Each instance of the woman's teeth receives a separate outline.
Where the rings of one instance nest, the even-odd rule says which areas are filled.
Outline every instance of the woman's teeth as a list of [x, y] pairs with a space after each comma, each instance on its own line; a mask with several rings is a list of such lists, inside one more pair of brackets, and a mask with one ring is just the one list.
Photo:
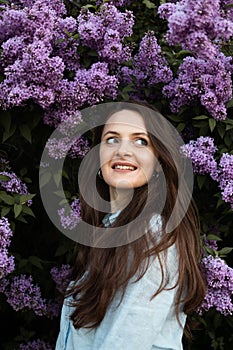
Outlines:
[[131, 170], [131, 171], [135, 170], [135, 167], [131, 166], [121, 165], [115, 165], [114, 168], [116, 169], [127, 170]]

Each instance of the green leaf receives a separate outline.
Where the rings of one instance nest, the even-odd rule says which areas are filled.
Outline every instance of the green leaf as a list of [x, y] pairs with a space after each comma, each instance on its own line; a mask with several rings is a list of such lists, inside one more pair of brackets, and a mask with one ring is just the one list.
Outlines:
[[156, 8], [156, 5], [150, 1], [148, 0], [143, 0], [143, 4], [145, 4], [148, 9], [151, 9]]
[[10, 131], [11, 123], [11, 116], [9, 112], [3, 112], [5, 113], [1, 113], [1, 115], [0, 122], [2, 126], [3, 126], [5, 131], [8, 132]]
[[209, 121], [209, 126], [212, 133], [216, 125], [216, 120], [212, 118], [210, 118]]
[[205, 182], [206, 177], [201, 175], [198, 175], [197, 178], [197, 183], [200, 190], [201, 190], [201, 189], [203, 186]]
[[60, 171], [53, 175], [53, 178], [55, 182], [57, 187], [59, 187], [60, 182], [62, 178], [62, 170], [60, 170]]
[[232, 247], [226, 247], [222, 248], [222, 249], [218, 251], [218, 255], [221, 256], [225, 256], [230, 253], [231, 253], [231, 252], [233, 249]]
[[[183, 50], [179, 51], [176, 55], [177, 58], [180, 59], [178, 58], [183, 58], [187, 56], [188, 54], [189, 56], [191, 52], [188, 50]], [[173, 55], [172, 56], [173, 58]]]
[[9, 207], [3, 207], [1, 210], [1, 217], [4, 217], [5, 216], [10, 212], [11, 208]]
[[21, 124], [19, 127], [21, 135], [30, 143], [32, 143], [31, 132], [30, 127], [29, 129], [28, 125], [24, 124]]
[[0, 174], [0, 181], [9, 181], [11, 178], [8, 176]]
[[22, 214], [23, 213], [27, 215], [29, 215], [35, 218], [36, 217], [34, 213], [31, 208], [27, 206], [23, 206]]
[[14, 134], [16, 129], [16, 125], [14, 123], [7, 132], [6, 129], [4, 133], [3, 132], [2, 142], [4, 142]]
[[209, 117], [205, 115], [199, 115], [201, 116], [197, 116], [191, 119], [198, 120], [202, 120], [210, 118]]
[[183, 131], [185, 127], [185, 123], [179, 123], [177, 127], [177, 131], [180, 132], [182, 132]]
[[233, 107], [233, 99], [232, 99], [228, 101], [226, 105], [227, 108], [229, 108]]
[[3, 191], [0, 191], [0, 199], [4, 202], [9, 205], [13, 205], [14, 203], [14, 198], [11, 196], [7, 194]]
[[20, 196], [20, 204], [24, 205], [22, 204], [24, 204], [29, 200], [36, 196], [36, 194], [24, 194]]
[[208, 234], [206, 237], [207, 240], [209, 240], [222, 241], [222, 239], [218, 236], [214, 234]]
[[18, 204], [14, 204], [14, 210], [15, 218], [17, 218], [20, 214], [21, 213], [23, 208], [22, 205]]
[[217, 126], [217, 130], [220, 137], [223, 138], [225, 134], [225, 130], [226, 132], [224, 125], [222, 124], [218, 124]]
[[33, 265], [41, 269], [43, 269], [43, 264], [42, 266], [41, 261], [44, 261], [36, 256], [30, 256], [28, 259], [29, 262]]
[[48, 184], [52, 177], [52, 174], [48, 172], [47, 172], [43, 174], [42, 175], [40, 179], [40, 186], [43, 187], [47, 184]]

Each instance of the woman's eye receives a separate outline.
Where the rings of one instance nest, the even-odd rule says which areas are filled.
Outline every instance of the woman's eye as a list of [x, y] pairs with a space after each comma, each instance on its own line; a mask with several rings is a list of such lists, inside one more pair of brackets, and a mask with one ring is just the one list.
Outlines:
[[146, 139], [140, 138], [136, 140], [135, 143], [139, 145], [145, 146], [149, 144], [148, 143]]
[[114, 137], [111, 137], [107, 139], [106, 142], [108, 144], [113, 144], [118, 142], [118, 139]]

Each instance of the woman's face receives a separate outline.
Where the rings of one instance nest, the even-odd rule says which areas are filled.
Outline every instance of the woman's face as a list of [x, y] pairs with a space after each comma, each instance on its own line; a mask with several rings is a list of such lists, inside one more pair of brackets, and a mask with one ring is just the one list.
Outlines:
[[110, 189], [119, 188], [123, 189], [140, 187], [147, 183], [151, 178], [156, 168], [156, 164], [158, 164], [156, 151], [155, 151], [149, 138], [143, 118], [138, 112], [124, 109], [113, 114], [107, 121], [102, 132], [100, 150], [100, 161], [102, 173], [105, 182], [109, 185]]

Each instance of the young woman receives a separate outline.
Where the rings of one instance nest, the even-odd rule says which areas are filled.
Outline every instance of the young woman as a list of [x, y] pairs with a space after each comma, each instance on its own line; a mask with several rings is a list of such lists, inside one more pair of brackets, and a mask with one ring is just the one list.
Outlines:
[[[85, 197], [92, 198], [92, 205], [81, 196], [82, 219], [92, 227], [88, 233], [93, 235], [93, 246], [78, 245], [72, 281], [68, 287], [62, 310], [60, 330], [55, 350], [123, 350], [182, 349], [182, 338], [187, 315], [191, 314], [201, 302], [205, 293], [205, 285], [198, 266], [200, 257], [199, 232], [197, 213], [189, 197], [188, 187], [180, 180], [184, 173], [183, 161], [179, 155], [179, 147], [176, 134], [161, 115], [147, 106], [139, 103], [114, 103], [104, 118], [103, 125], [95, 128], [93, 144], [98, 150], [98, 157], [90, 157], [83, 182]], [[98, 210], [98, 203], [102, 199], [106, 204], [106, 210]], [[96, 170], [96, 161], [99, 169], [98, 174], [93, 174]], [[96, 175], [96, 183], [90, 180]], [[183, 188], [180, 194], [180, 182]]]

